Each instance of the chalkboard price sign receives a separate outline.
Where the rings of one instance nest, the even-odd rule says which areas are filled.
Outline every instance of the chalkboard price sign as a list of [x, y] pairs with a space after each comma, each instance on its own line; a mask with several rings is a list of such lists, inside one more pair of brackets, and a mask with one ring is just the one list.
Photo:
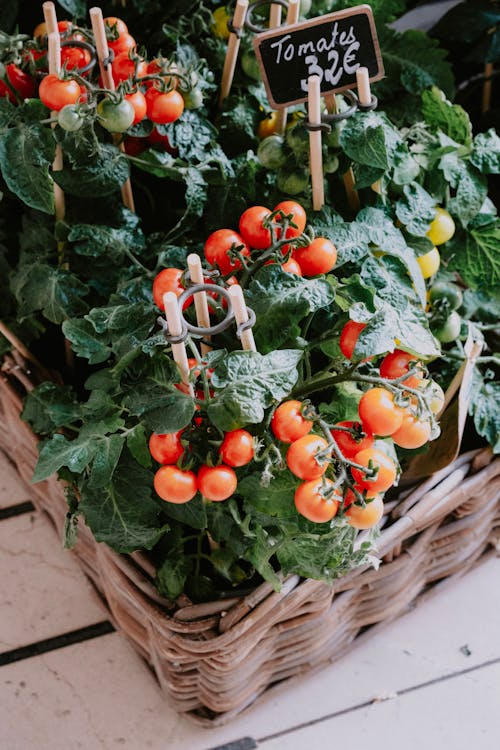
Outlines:
[[357, 68], [363, 66], [368, 69], [370, 81], [380, 80], [384, 75], [383, 65], [371, 8], [367, 5], [361, 5], [346, 10], [326, 15], [304, 22], [275, 29], [256, 35], [253, 42], [270, 104], [276, 109], [307, 101], [307, 83], [309, 75], [317, 75], [321, 78], [321, 94], [339, 92], [355, 85]]

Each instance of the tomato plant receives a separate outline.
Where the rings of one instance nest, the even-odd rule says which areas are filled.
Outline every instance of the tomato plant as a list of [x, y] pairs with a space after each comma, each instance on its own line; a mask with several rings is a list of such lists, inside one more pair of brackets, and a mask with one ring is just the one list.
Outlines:
[[[402, 383], [410, 388], [418, 388], [422, 378], [421, 365], [415, 359], [414, 355], [404, 351], [396, 349], [395, 351], [390, 353], [385, 356], [380, 365], [380, 375], [384, 378], [391, 380], [402, 378]], [[404, 377], [409, 371], [410, 367], [417, 370], [415, 374]]]
[[452, 238], [455, 232], [455, 223], [448, 211], [440, 207], [436, 207], [436, 215], [431, 224], [427, 233], [430, 240], [435, 246], [443, 244]]
[[161, 464], [175, 464], [185, 451], [180, 439], [181, 432], [178, 433], [160, 434], [154, 433], [150, 436], [149, 443], [149, 451], [154, 459]]
[[175, 89], [166, 93], [162, 93], [158, 90], [154, 88], [149, 88], [146, 94], [147, 112], [148, 119], [157, 124], [165, 124], [173, 122], [179, 119], [184, 110], [184, 100], [181, 94]]
[[364, 432], [361, 423], [348, 420], [337, 423], [330, 431], [339, 448], [341, 453], [347, 458], [353, 458], [359, 451], [372, 447], [374, 443], [374, 439], [372, 435]]
[[383, 500], [378, 496], [376, 496], [363, 507], [353, 504], [349, 505], [346, 514], [349, 524], [353, 527], [360, 530], [372, 528], [381, 520], [384, 510]]

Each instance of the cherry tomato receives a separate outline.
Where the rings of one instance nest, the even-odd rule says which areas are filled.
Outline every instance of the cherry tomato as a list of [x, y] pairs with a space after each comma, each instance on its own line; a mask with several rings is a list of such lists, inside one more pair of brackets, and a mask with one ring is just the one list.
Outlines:
[[176, 433], [160, 434], [154, 433], [150, 436], [149, 443], [149, 449], [152, 456], [156, 461], [163, 465], [176, 464], [178, 460], [184, 452], [184, 448], [181, 443], [180, 438], [182, 431]]
[[168, 136], [160, 134], [156, 127], [154, 127], [150, 135], [146, 138], [147, 142], [153, 145], [157, 145], [162, 147], [166, 151], [174, 155], [178, 154], [177, 153], [177, 149], [171, 147]]
[[422, 380], [420, 384], [420, 388], [424, 393], [427, 398], [428, 406], [433, 414], [438, 414], [442, 409], [445, 399], [445, 395], [443, 390], [437, 382], [432, 380]]
[[416, 361], [416, 356], [402, 350], [396, 349], [391, 353], [387, 354], [382, 361], [380, 365], [380, 373], [381, 377], [393, 380], [401, 377], [409, 371], [410, 367], [409, 363], [414, 362], [413, 368], [418, 367], [419, 371], [415, 374], [410, 376], [402, 381], [402, 384], [410, 388], [418, 388], [422, 379], [421, 365]]
[[[161, 76], [169, 89], [173, 89], [177, 88], [178, 80], [175, 74], [178, 70], [177, 65], [162, 59], [156, 58], [148, 63], [147, 68], [148, 75]], [[155, 87], [155, 80], [147, 80], [145, 83], [148, 88]]]
[[393, 394], [384, 388], [374, 387], [364, 393], [360, 400], [358, 407], [359, 414], [364, 430], [368, 433], [380, 436], [390, 436], [401, 426], [404, 414], [404, 410], [395, 404]]
[[395, 463], [388, 455], [381, 451], [374, 448], [369, 448], [359, 452], [354, 456], [353, 461], [358, 464], [367, 468], [379, 469], [375, 477], [371, 477], [361, 470], [353, 467], [351, 469], [352, 476], [359, 487], [367, 491], [367, 497], [373, 497], [377, 494], [385, 491], [391, 487], [396, 479], [397, 472]]
[[147, 115], [150, 120], [158, 124], [166, 124], [178, 120], [184, 111], [184, 101], [182, 95], [175, 89], [163, 94], [155, 88], [149, 88], [146, 94], [147, 110]]
[[[108, 46], [114, 53], [116, 58], [117, 57], [125, 52], [127, 54], [136, 47], [136, 42], [134, 38], [126, 32], [125, 33], [119, 34], [118, 38], [115, 40], [108, 41]], [[114, 68], [114, 62], [113, 65]]]
[[224, 276], [241, 268], [241, 263], [238, 258], [232, 259], [227, 255], [232, 246], [238, 247], [242, 256], [250, 256], [250, 250], [241, 236], [235, 231], [228, 229], [219, 229], [212, 233], [207, 239], [204, 246], [204, 253], [207, 260], [212, 266], [218, 266]]
[[344, 326], [340, 334], [339, 345], [342, 353], [347, 359], [351, 360], [353, 356], [354, 350], [361, 331], [366, 327], [366, 324], [357, 322], [350, 319]]
[[[297, 237], [304, 232], [306, 226], [307, 218], [305, 210], [297, 201], [285, 200], [279, 203], [274, 207], [273, 211], [281, 211], [286, 216], [292, 215], [292, 221], [296, 226], [289, 226], [286, 231], [285, 238]], [[277, 223], [281, 223], [279, 216], [276, 219]], [[278, 237], [281, 235], [278, 232]]]
[[422, 446], [429, 441], [431, 434], [431, 425], [429, 420], [423, 420], [416, 418], [413, 414], [408, 414], [403, 417], [402, 425], [390, 436], [395, 444], [406, 449], [414, 449]]
[[438, 271], [440, 264], [440, 253], [435, 246], [432, 250], [425, 254], [417, 257], [417, 261], [420, 267], [424, 279], [430, 278]]
[[129, 102], [132, 106], [135, 114], [132, 126], [142, 121], [146, 117], [147, 107], [146, 99], [144, 95], [140, 90], [137, 90], [132, 93], [125, 95], [124, 99]]
[[263, 139], [260, 143], [257, 150], [257, 156], [259, 161], [265, 168], [273, 170], [283, 166], [286, 162], [288, 157], [287, 156], [283, 146], [284, 140], [280, 135], [274, 134]]
[[78, 106], [70, 104], [65, 106], [60, 110], [59, 110], [57, 119], [60, 127], [69, 132], [74, 132], [78, 130], [83, 126], [85, 119]]
[[159, 497], [165, 501], [177, 504], [182, 504], [187, 502], [194, 497], [198, 489], [196, 475], [191, 471], [184, 471], [172, 465], [166, 465], [161, 467], [156, 473], [154, 479], [154, 488]]
[[234, 471], [231, 467], [222, 464], [215, 467], [211, 467], [204, 465], [198, 470], [198, 485], [200, 492], [206, 499], [217, 502], [226, 500], [233, 494], [237, 486], [237, 477]]
[[[244, 72], [251, 78], [258, 81], [261, 77], [260, 69], [257, 58], [252, 48], [247, 48], [243, 53], [241, 57], [241, 66]], [[265, 125], [267, 118], [259, 123], [259, 128], [264, 123], [263, 127], [264, 131], [268, 126]]]
[[116, 56], [116, 57], [112, 64], [112, 71], [113, 79], [116, 85], [122, 81], [124, 81], [130, 78], [140, 78], [147, 75], [147, 63], [143, 60], [136, 61], [130, 58], [127, 52], [125, 52]]
[[288, 467], [293, 474], [301, 479], [308, 480], [319, 478], [325, 473], [328, 465], [326, 461], [320, 464], [315, 457], [317, 453], [327, 448], [327, 441], [322, 437], [315, 435], [306, 435], [293, 442], [287, 452], [286, 460]]
[[382, 518], [384, 511], [384, 505], [381, 497], [376, 496], [363, 507], [353, 504], [352, 503], [346, 512], [346, 516], [349, 524], [356, 529], [362, 530], [371, 528], [377, 524]]
[[[372, 447], [374, 443], [374, 439], [372, 435], [363, 432], [361, 423], [353, 421], [341, 421], [331, 429], [331, 433], [337, 444], [342, 454], [345, 458], [351, 458], [361, 450]], [[335, 427], [343, 427], [355, 430], [359, 437], [347, 431], [335, 429]]]
[[119, 35], [128, 33], [128, 28], [124, 21], [119, 18], [115, 17], [107, 17], [103, 19], [107, 29], [114, 31], [115, 30]]
[[[166, 268], [158, 273], [154, 280], [152, 289], [154, 302], [160, 310], [164, 310], [163, 298], [165, 293], [170, 292], [174, 292], [178, 298], [184, 290], [181, 281], [183, 271], [176, 268]], [[189, 297], [185, 302], [183, 306], [183, 310], [191, 304], [193, 298]]]
[[462, 306], [463, 298], [462, 292], [458, 286], [450, 282], [442, 281], [436, 281], [431, 287], [429, 291], [429, 300], [434, 307], [443, 300], [446, 301], [449, 310], [455, 310]]
[[320, 237], [316, 237], [308, 246], [297, 248], [294, 252], [294, 256], [301, 267], [303, 274], [307, 276], [313, 276], [327, 273], [334, 268], [337, 258], [337, 251], [335, 246], [330, 240]]
[[[33, 33], [33, 37], [36, 39], [47, 35], [47, 26], [44, 21], [36, 26]], [[57, 25], [59, 33], [64, 33], [70, 29], [72, 25], [70, 21], [59, 21]]]
[[452, 311], [444, 322], [434, 323], [431, 320], [431, 328], [432, 332], [441, 343], [450, 343], [456, 340], [460, 336], [461, 328], [461, 317], [456, 311]]
[[16, 103], [17, 99], [12, 90], [16, 92], [21, 100], [33, 98], [36, 92], [36, 85], [34, 79], [20, 68], [11, 62], [5, 66], [5, 72], [8, 83], [4, 80], [0, 80], [0, 98], [7, 96], [12, 103]]
[[226, 10], [225, 6], [220, 6], [213, 11], [212, 15], [213, 19], [212, 30], [214, 35], [222, 39], [228, 39], [230, 34], [227, 23], [230, 19], [230, 17]]
[[455, 224], [453, 219], [449, 213], [444, 209], [440, 207], [436, 207], [436, 215], [434, 219], [431, 223], [428, 231], [427, 236], [435, 246], [440, 245], [452, 238], [455, 232]]
[[319, 478], [304, 482], [297, 489], [294, 497], [295, 507], [300, 514], [312, 522], [323, 523], [331, 520], [336, 514], [342, 499], [340, 495], [336, 492], [326, 498], [325, 495], [334, 483], [328, 479]]
[[61, 49], [61, 65], [64, 65], [67, 70], [71, 70], [83, 68], [91, 62], [91, 56], [88, 50], [78, 47], [63, 46]]
[[277, 125], [277, 113], [274, 111], [267, 115], [264, 119], [259, 122], [257, 129], [257, 135], [260, 140], [262, 140], [276, 133]]
[[313, 422], [304, 418], [301, 413], [303, 404], [297, 400], [290, 400], [284, 402], [278, 406], [273, 415], [271, 422], [271, 428], [275, 436], [284, 443], [292, 443], [310, 432], [313, 426]]
[[109, 99], [104, 99], [97, 105], [97, 114], [100, 125], [110, 132], [115, 133], [121, 133], [126, 131], [133, 124], [135, 116], [135, 110], [131, 103], [124, 98], [121, 102], [115, 103]]
[[47, 75], [42, 79], [39, 89], [39, 96], [42, 103], [52, 111], [58, 111], [68, 104], [75, 104], [79, 99], [81, 94], [80, 85], [74, 80], [70, 79], [66, 80], [62, 80], [56, 75]]
[[226, 433], [219, 450], [223, 461], [227, 465], [233, 467], [239, 467], [248, 464], [252, 459], [254, 455], [254, 443], [252, 435], [247, 431], [243, 429], [238, 429]]
[[257, 249], [265, 249], [271, 246], [271, 233], [269, 229], [263, 227], [263, 223], [270, 215], [270, 210], [262, 206], [252, 206], [244, 211], [240, 218], [239, 225], [239, 231], [243, 239], [248, 246]]
[[292, 273], [299, 276], [302, 276], [302, 270], [299, 264], [292, 256], [289, 260], [282, 264], [281, 265], [282, 270], [288, 273]]

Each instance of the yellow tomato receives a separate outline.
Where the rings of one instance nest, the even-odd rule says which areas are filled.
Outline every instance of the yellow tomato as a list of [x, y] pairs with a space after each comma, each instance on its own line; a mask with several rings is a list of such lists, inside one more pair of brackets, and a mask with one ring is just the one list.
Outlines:
[[420, 267], [424, 279], [427, 279], [434, 275], [438, 270], [440, 265], [440, 254], [435, 246], [431, 251], [421, 256], [417, 257], [417, 261]]
[[346, 515], [349, 525], [359, 530], [371, 528], [377, 524], [383, 516], [384, 506], [381, 496], [377, 496], [366, 504], [365, 508], [352, 504], [347, 508]]
[[449, 213], [444, 209], [440, 207], [436, 207], [436, 214], [435, 218], [431, 223], [427, 235], [428, 237], [435, 246], [441, 245], [453, 237], [455, 230], [455, 224], [453, 219]]
[[227, 24], [228, 20], [230, 20], [230, 17], [226, 10], [225, 6], [221, 6], [213, 11], [213, 23], [212, 28], [214, 35], [222, 39], [228, 39], [230, 34]]
[[47, 27], [45, 22], [42, 22], [36, 26], [33, 32], [33, 38], [35, 39], [39, 37], [42, 37], [47, 35]]
[[258, 137], [262, 140], [276, 133], [277, 123], [277, 112], [273, 111], [267, 115], [265, 119], [261, 120], [259, 124], [257, 129], [257, 133]]

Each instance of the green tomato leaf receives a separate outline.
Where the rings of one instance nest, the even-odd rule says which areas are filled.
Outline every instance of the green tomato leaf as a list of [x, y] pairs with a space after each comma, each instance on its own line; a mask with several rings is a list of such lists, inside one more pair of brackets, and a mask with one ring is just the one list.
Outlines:
[[193, 499], [186, 503], [177, 505], [173, 503], [165, 502], [163, 507], [163, 511], [166, 516], [187, 526], [194, 529], [207, 529], [207, 510], [200, 495], [198, 493]]
[[128, 251], [133, 251], [135, 255], [140, 255], [141, 250], [145, 247], [145, 239], [141, 230], [137, 227], [121, 227], [117, 228], [90, 224], [75, 224], [70, 229], [67, 239], [73, 243], [73, 249], [77, 254], [89, 257], [96, 257], [103, 256], [114, 261], [122, 260]]
[[81, 499], [79, 507], [97, 542], [104, 542], [118, 552], [127, 553], [143, 549], [151, 549], [168, 530], [168, 526], [161, 523], [159, 506], [151, 495], [152, 474], [136, 464], [123, 461], [114, 474], [112, 482], [103, 488], [92, 488], [86, 483], [81, 489]]
[[185, 558], [180, 550], [175, 549], [166, 557], [156, 572], [155, 583], [160, 594], [170, 600], [174, 601], [183, 593], [187, 577], [190, 571], [189, 561]]
[[410, 234], [421, 236], [426, 234], [432, 221], [435, 217], [435, 202], [432, 196], [422, 187], [418, 183], [414, 182], [403, 187], [403, 193], [404, 197], [397, 201], [395, 209], [397, 217]]
[[148, 441], [146, 435], [144, 424], [140, 423], [132, 427], [126, 438], [127, 444], [127, 448], [138, 463], [145, 468], [150, 468], [152, 464], [152, 461], [148, 446]]
[[422, 92], [422, 108], [425, 120], [432, 130], [436, 131], [439, 130], [456, 142], [470, 147], [472, 140], [472, 127], [469, 116], [465, 110], [459, 105], [453, 104], [447, 100], [445, 94], [435, 86]]
[[457, 234], [449, 243], [449, 252], [451, 253], [450, 268], [459, 272], [465, 283], [473, 289], [480, 289], [486, 293], [493, 294], [497, 292], [500, 281], [500, 255], [498, 249], [500, 245], [500, 219], [496, 220], [469, 232]]
[[220, 430], [229, 431], [242, 427], [247, 424], [259, 424], [264, 417], [265, 410], [275, 401], [280, 401], [289, 394], [298, 379], [297, 365], [302, 357], [302, 352], [297, 350], [277, 350], [262, 356], [259, 352], [243, 351], [236, 351], [229, 353], [222, 363], [216, 367], [211, 381], [216, 393], [207, 410], [210, 419]]
[[18, 316], [21, 320], [40, 310], [46, 318], [53, 323], [60, 324], [68, 318], [87, 312], [87, 306], [83, 299], [88, 292], [88, 287], [80, 281], [78, 277], [69, 271], [40, 262], [35, 262], [30, 265], [25, 265], [12, 279], [11, 288], [19, 304]]
[[439, 166], [445, 177], [455, 191], [455, 195], [450, 200], [448, 206], [449, 212], [458, 217], [465, 228], [479, 212], [487, 196], [487, 179], [471, 164], [461, 159], [456, 151], [444, 155], [440, 161]]
[[55, 143], [50, 130], [41, 125], [19, 125], [0, 134], [0, 168], [3, 177], [9, 189], [27, 205], [46, 213], [53, 214], [55, 209], [54, 196], [54, 185], [49, 171], [55, 156]]
[[172, 385], [154, 379], [150, 377], [143, 380], [130, 388], [124, 400], [125, 405], [133, 415], [140, 417], [148, 429], [161, 434], [176, 432], [184, 428], [191, 420], [195, 412], [195, 405], [192, 398], [184, 394]]
[[334, 525], [330, 531], [324, 531], [330, 528], [330, 524], [315, 524], [317, 533], [298, 535], [291, 538], [286, 536], [278, 548], [277, 557], [284, 574], [294, 573], [307, 578], [311, 577], [318, 580], [333, 581], [356, 564], [360, 564], [365, 556], [365, 552], [360, 549], [356, 555], [353, 546], [357, 531], [348, 525]]
[[81, 405], [77, 401], [71, 386], [63, 386], [48, 382], [44, 382], [26, 394], [21, 417], [31, 425], [35, 433], [39, 435], [52, 432], [55, 428], [69, 424], [80, 419], [82, 415]]
[[75, 473], [80, 474], [90, 463], [98, 450], [98, 446], [94, 436], [79, 436], [74, 440], [70, 441], [61, 434], [55, 434], [52, 438], [40, 444], [39, 457], [32, 480], [34, 482], [38, 482], [48, 478], [62, 467], [65, 466]]
[[71, 319], [63, 322], [62, 329], [67, 340], [71, 342], [73, 351], [80, 357], [88, 359], [89, 364], [99, 364], [105, 361], [111, 356], [112, 352], [111, 348], [107, 344], [107, 337], [102, 335], [96, 334], [95, 329], [89, 321], [84, 319]]
[[474, 137], [472, 148], [472, 153], [470, 157], [470, 161], [478, 170], [484, 174], [496, 174], [500, 173], [500, 138], [494, 129], [492, 128], [485, 133], [480, 133]]
[[125, 438], [121, 435], [114, 435], [106, 436], [102, 435], [97, 438], [98, 448], [93, 460], [89, 483], [89, 487], [93, 489], [106, 487], [111, 480], [119, 460], [125, 444]]
[[109, 144], [99, 144], [99, 148], [92, 155], [88, 154], [86, 160], [79, 161], [78, 166], [74, 164], [68, 164], [63, 170], [53, 173], [53, 178], [66, 193], [79, 197], [99, 197], [106, 196], [119, 191], [121, 187], [130, 176], [129, 164], [127, 159], [116, 146]]
[[484, 378], [478, 368], [474, 368], [473, 381], [470, 393], [469, 414], [473, 417], [476, 430], [478, 434], [486, 439], [491, 446], [495, 454], [500, 453], [500, 384], [498, 381], [488, 380]]
[[289, 471], [283, 471], [275, 474], [268, 486], [262, 485], [260, 473], [250, 474], [241, 480], [238, 485], [237, 493], [244, 498], [247, 508], [251, 506], [261, 513], [271, 517], [285, 518], [296, 518], [297, 512], [294, 505], [294, 493], [301, 482]]
[[264, 353], [277, 349], [285, 343], [294, 341], [300, 334], [300, 323], [307, 315], [331, 304], [335, 296], [332, 286], [323, 278], [306, 279], [284, 272], [278, 265], [263, 267], [254, 278], [246, 291], [246, 302], [256, 313], [256, 323], [253, 329], [258, 350]]

